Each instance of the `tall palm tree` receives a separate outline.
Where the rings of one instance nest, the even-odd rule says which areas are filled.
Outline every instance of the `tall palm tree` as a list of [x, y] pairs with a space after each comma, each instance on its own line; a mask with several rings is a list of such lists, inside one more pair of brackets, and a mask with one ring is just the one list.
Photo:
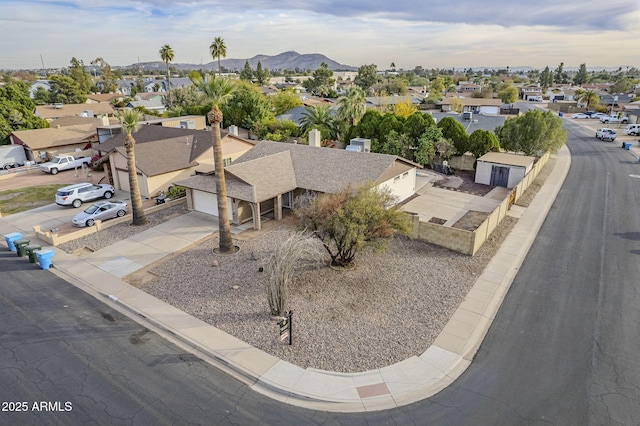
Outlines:
[[169, 64], [174, 58], [174, 53], [172, 49], [167, 43], [160, 48], [159, 52], [161, 59], [165, 62], [166, 66], [167, 79], [168, 95], [168, 102], [169, 108], [172, 104], [171, 96], [170, 75]]
[[301, 114], [300, 124], [303, 131], [305, 132], [315, 127], [324, 128], [328, 130], [333, 138], [335, 135], [335, 125], [334, 127], [335, 119], [328, 104], [319, 104], [321, 105], [307, 106]]
[[344, 95], [338, 98], [338, 117], [342, 120], [346, 121], [350, 126], [356, 125], [361, 119], [366, 111], [366, 93], [358, 86], [351, 86], [346, 91]]
[[218, 60], [218, 77], [222, 76], [221, 75], [221, 70], [220, 57], [226, 57], [226, 46], [223, 39], [220, 37], [216, 37], [210, 46], [210, 53], [213, 58]]
[[236, 250], [232, 240], [227, 205], [228, 203], [227, 198], [221, 142], [221, 125], [223, 121], [223, 115], [219, 106], [227, 102], [235, 90], [235, 85], [229, 80], [211, 77], [206, 80], [198, 77], [194, 79], [194, 83], [202, 92], [205, 99], [212, 103], [212, 108], [207, 116], [211, 127], [214, 163], [215, 167], [216, 192], [218, 209], [219, 233], [219, 247], [218, 249], [220, 253], [232, 253]]
[[595, 91], [591, 90], [586, 90], [579, 95], [578, 99], [577, 99], [579, 103], [587, 105], [588, 108], [592, 108], [600, 103], [600, 97]]
[[148, 223], [142, 204], [141, 196], [138, 181], [134, 147], [136, 142], [131, 133], [138, 129], [140, 120], [142, 119], [142, 115], [138, 110], [128, 109], [121, 112], [118, 117], [125, 135], [125, 145], [127, 157], [127, 163], [132, 209], [133, 220], [132, 225], [137, 226], [144, 225]]

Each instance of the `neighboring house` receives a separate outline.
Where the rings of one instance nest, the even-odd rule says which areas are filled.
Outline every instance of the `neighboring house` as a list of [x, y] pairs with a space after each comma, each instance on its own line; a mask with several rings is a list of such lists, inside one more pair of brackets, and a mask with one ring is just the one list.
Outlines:
[[[416, 168], [420, 166], [400, 157], [383, 154], [352, 152], [344, 150], [268, 141], [262, 141], [225, 168], [229, 216], [235, 225], [253, 221], [253, 229], [261, 229], [261, 216], [272, 211], [276, 220], [281, 219], [284, 208], [292, 209], [300, 197], [315, 193], [334, 193], [348, 185], [358, 185], [371, 182], [376, 185], [388, 187], [397, 198], [398, 202], [405, 200], [414, 194], [416, 182]], [[215, 176], [195, 176], [175, 183], [186, 188], [190, 209], [218, 216]]]
[[50, 89], [50, 81], [48, 80], [35, 80], [31, 85], [29, 92], [30, 98], [32, 98], [33, 99], [35, 94], [38, 89], [38, 88], [42, 88], [49, 93]]
[[86, 103], [89, 104], [101, 103], [105, 103], [112, 104], [116, 100], [122, 99], [124, 97], [120, 94], [106, 93], [104, 94], [88, 94]]
[[420, 104], [422, 100], [419, 96], [408, 95], [406, 96], [392, 96], [366, 97], [366, 102], [365, 103], [367, 108], [375, 108], [386, 107], [398, 104], [402, 104], [408, 101], [410, 103], [416, 105]]
[[[159, 191], [166, 190], [174, 181], [184, 179], [199, 173], [212, 173], [214, 169], [211, 132], [200, 130], [164, 127], [153, 125], [143, 125], [131, 135], [135, 138], [136, 164], [141, 195], [148, 198], [156, 196]], [[126, 161], [126, 151], [124, 145], [125, 134], [119, 133], [94, 148], [100, 152], [102, 162], [108, 161], [108, 174], [116, 189], [129, 190], [129, 172]], [[229, 133], [229, 130], [222, 130], [222, 144], [223, 160], [227, 165], [253, 147], [254, 143]]]
[[519, 98], [528, 101], [541, 102], [543, 99], [543, 93], [542, 88], [538, 85], [528, 85], [526, 86], [519, 87]]
[[[444, 112], [453, 110], [452, 105], [459, 101], [462, 106], [462, 112], [471, 112], [475, 114], [490, 115], [499, 115], [502, 103], [500, 99], [473, 98], [471, 97], [446, 97], [439, 101], [436, 105]], [[457, 98], [457, 102], [453, 100]]]
[[109, 103], [95, 103], [91, 104], [84, 103], [80, 104], [60, 104], [37, 106], [35, 111], [35, 115], [44, 119], [50, 122], [55, 119], [66, 117], [71, 117], [75, 116], [80, 117], [112, 117], [116, 114], [114, 109]]
[[[161, 126], [163, 127], [202, 130], [206, 129], [206, 117], [202, 116], [188, 115], [190, 116], [172, 117], [154, 117], [148, 116], [139, 124], [143, 125], [147, 124]], [[97, 131], [99, 143], [103, 143], [112, 137], [121, 133], [121, 126], [118, 120], [111, 120], [109, 124], [98, 126]], [[235, 135], [245, 139], [249, 139], [248, 130], [244, 129], [237, 129], [238, 131]]]
[[[28, 160], [39, 162], [56, 155], [59, 154], [90, 150], [92, 147], [92, 143], [97, 141], [96, 122], [91, 123], [65, 126], [58, 126], [50, 128], [15, 131], [9, 135], [10, 143], [23, 145]], [[92, 155], [92, 151], [86, 155]]]
[[163, 97], [161, 95], [157, 95], [148, 100], [133, 100], [127, 103], [126, 108], [132, 108], [141, 107], [145, 109], [150, 111], [154, 111], [160, 114], [165, 113], [165, 106], [163, 101]]
[[489, 152], [480, 157], [477, 161], [475, 182], [482, 184], [510, 188], [514, 188], [533, 167], [535, 161], [535, 157], [497, 152]]

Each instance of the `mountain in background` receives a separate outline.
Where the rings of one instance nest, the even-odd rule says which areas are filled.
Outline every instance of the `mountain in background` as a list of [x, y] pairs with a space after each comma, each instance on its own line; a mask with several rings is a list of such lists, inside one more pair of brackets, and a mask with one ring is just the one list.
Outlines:
[[[221, 59], [220, 63], [223, 68], [232, 71], [241, 71], [244, 67], [247, 60], [252, 68], [255, 70], [259, 61], [264, 69], [268, 69], [273, 71], [296, 70], [315, 70], [320, 67], [323, 62], [327, 64], [329, 69], [335, 71], [358, 71], [357, 67], [341, 64], [321, 54], [300, 54], [294, 51], [287, 51], [274, 56], [264, 55], [257, 55], [248, 59]], [[218, 64], [217, 59], [213, 61], [205, 64], [184, 64], [170, 63], [170, 66], [180, 70], [193, 70], [200, 69], [217, 72], [218, 68]], [[160, 61], [148, 62], [132, 65], [132, 67], [139, 66], [146, 70], [161, 69], [165, 69], [166, 65]]]

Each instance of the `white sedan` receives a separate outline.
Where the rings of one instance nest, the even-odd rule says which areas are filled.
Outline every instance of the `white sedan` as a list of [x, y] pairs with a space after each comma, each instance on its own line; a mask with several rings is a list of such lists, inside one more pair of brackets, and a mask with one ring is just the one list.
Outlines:
[[589, 119], [590, 117], [589, 115], [582, 113], [571, 114], [571, 118], [576, 119]]

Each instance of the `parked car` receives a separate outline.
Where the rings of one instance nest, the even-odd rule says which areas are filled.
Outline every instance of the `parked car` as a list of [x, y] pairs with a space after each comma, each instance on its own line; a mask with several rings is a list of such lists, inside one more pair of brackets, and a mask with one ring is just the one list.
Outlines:
[[584, 113], [576, 113], [571, 115], [571, 118], [576, 119], [589, 119], [590, 117], [590, 116]]
[[56, 193], [56, 204], [66, 206], [72, 205], [73, 207], [77, 208], [81, 206], [83, 202], [92, 201], [101, 198], [110, 199], [115, 192], [115, 188], [111, 185], [107, 184], [101, 184], [95, 185], [91, 183], [79, 183], [60, 188]]
[[627, 135], [640, 135], [640, 124], [628, 124], [623, 132]]
[[603, 123], [627, 123], [629, 119], [625, 116], [626, 117], [610, 116], [606, 116], [604, 117], [600, 117], [600, 121]]
[[596, 130], [596, 138], [597, 138], [604, 141], [613, 141], [615, 140], [617, 135], [616, 134], [615, 130], [608, 128], [601, 128]]
[[584, 114], [589, 116], [590, 119], [594, 113], [595, 115], [596, 113], [595, 111], [587, 111], [582, 114]]
[[604, 113], [595, 113], [590, 116], [591, 119], [598, 119], [602, 117], [607, 117], [608, 115]]
[[105, 220], [124, 216], [128, 210], [128, 204], [123, 201], [102, 201], [94, 204], [75, 216], [72, 220], [72, 224], [78, 227], [82, 227], [86, 226], [89, 227], [94, 225], [96, 220], [104, 221]]

